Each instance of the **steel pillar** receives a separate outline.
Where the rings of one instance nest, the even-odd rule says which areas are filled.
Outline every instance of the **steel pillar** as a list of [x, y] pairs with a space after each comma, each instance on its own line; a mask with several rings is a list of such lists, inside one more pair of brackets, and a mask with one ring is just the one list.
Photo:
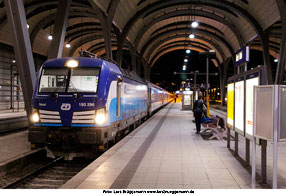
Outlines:
[[224, 61], [221, 68], [222, 72], [221, 70], [220, 86], [221, 102], [221, 106], [224, 106], [225, 104], [225, 87], [227, 84], [227, 75], [228, 69], [231, 59], [232, 58], [228, 58], [225, 62]]
[[137, 60], [136, 65], [136, 72], [139, 77], [140, 77], [141, 71], [141, 66], [142, 58], [139, 56], [137, 56], [136, 60], [137, 58], [136, 62]]
[[117, 56], [116, 61], [119, 67], [121, 67], [122, 63], [123, 47], [124, 42], [124, 38], [120, 35], [121, 36], [117, 36]]
[[282, 84], [284, 78], [286, 59], [286, 44], [285, 46], [286, 38], [286, 11], [285, 13], [286, 8], [286, 4], [285, 0], [276, 0], [276, 2], [278, 6], [279, 9], [282, 26], [281, 38], [280, 47], [279, 58], [276, 75], [275, 84]]
[[4, 0], [6, 13], [7, 14], [8, 22], [10, 25], [11, 32], [13, 42], [13, 46], [17, 65], [18, 65], [24, 99], [26, 111], [29, 117], [32, 113], [32, 102], [33, 92], [35, 87], [36, 81], [35, 68], [29, 34], [27, 27], [27, 23], [25, 13], [24, 5], [22, 0]]
[[111, 35], [111, 28], [112, 24], [110, 22], [109, 24], [106, 17], [103, 22], [102, 20], [103, 24], [104, 23], [102, 26], [104, 38], [105, 43], [106, 57], [110, 59], [113, 59], [112, 52]]
[[265, 140], [261, 140], [261, 182], [262, 184], [266, 184], [267, 182], [267, 141]]
[[71, 0], [59, 0], [55, 22], [53, 34], [53, 40], [51, 41], [51, 45], [49, 49], [48, 59], [59, 58], [61, 59], [64, 46], [65, 37], [66, 29], [68, 24], [68, 20], [69, 12], [71, 4]]
[[149, 81], [150, 81], [150, 67], [146, 61], [145, 60], [141, 61], [143, 62], [144, 72], [144, 78]]
[[265, 31], [263, 37], [261, 37], [262, 48], [263, 52], [264, 65], [266, 66], [267, 70], [267, 77], [268, 83], [269, 85], [273, 84], [272, 71], [270, 58], [269, 49], [269, 39], [270, 31], [269, 29]]

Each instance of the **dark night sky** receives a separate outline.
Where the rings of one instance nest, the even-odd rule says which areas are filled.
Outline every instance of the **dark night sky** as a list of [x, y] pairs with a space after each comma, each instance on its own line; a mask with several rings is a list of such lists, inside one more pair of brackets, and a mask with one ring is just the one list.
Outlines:
[[[199, 52], [193, 51], [189, 54], [185, 54], [185, 50], [177, 50], [168, 53], [159, 58], [151, 70], [151, 82], [160, 86], [166, 89], [171, 92], [175, 91], [180, 89], [180, 85], [181, 81], [185, 81], [187, 79], [193, 78], [193, 76], [187, 75], [174, 75], [174, 72], [188, 72], [197, 70], [202, 73], [206, 73], [206, 59], [199, 57]], [[250, 61], [248, 64], [248, 69], [258, 66], [263, 64], [263, 59], [262, 52], [254, 50], [251, 50], [250, 57]], [[219, 76], [210, 76], [209, 81], [212, 87], [219, 87]], [[210, 61], [209, 72], [212, 73], [219, 73], [219, 69]], [[271, 55], [271, 59], [273, 74], [273, 78], [275, 75], [276, 68], [278, 64], [274, 62], [274, 59]], [[206, 77], [204, 76], [197, 76], [197, 83], [205, 83]], [[181, 70], [184, 64], [185, 56], [188, 56], [189, 62], [187, 63], [187, 67], [186, 71]], [[230, 71], [228, 76], [232, 76], [234, 72]], [[176, 85], [172, 85], [173, 82]], [[230, 68], [233, 70], [233, 67]], [[193, 81], [190, 82], [193, 83]]]
[[[155, 64], [151, 70], [151, 82], [157, 84], [155, 83], [160, 83], [159, 85], [169, 91], [174, 91], [179, 90], [181, 81], [185, 81], [187, 79], [193, 78], [193, 76], [187, 75], [174, 75], [174, 72], [188, 72], [197, 70], [202, 73], [206, 73], [206, 59], [200, 57], [198, 52], [192, 50], [190, 54], [186, 54], [184, 50], [175, 50], [177, 51], [170, 52], [162, 56]], [[219, 71], [210, 60], [209, 73], [218, 73]], [[210, 82], [215, 86], [219, 84], [218, 80], [219, 76], [210, 76]], [[197, 83], [205, 83], [206, 76], [197, 76]], [[186, 71], [181, 70], [184, 64], [185, 55], [188, 59], [187, 67]], [[170, 83], [175, 83], [176, 85], [174, 86]], [[193, 81], [190, 82], [193, 83]]]

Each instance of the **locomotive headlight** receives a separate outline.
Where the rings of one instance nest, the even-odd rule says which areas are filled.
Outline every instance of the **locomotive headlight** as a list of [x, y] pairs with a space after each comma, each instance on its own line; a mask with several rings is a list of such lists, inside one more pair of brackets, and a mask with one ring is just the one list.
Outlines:
[[101, 124], [105, 123], [106, 121], [106, 116], [105, 109], [103, 108], [96, 111], [95, 119], [95, 123], [100, 125]]
[[31, 118], [34, 123], [39, 122], [40, 118], [38, 113], [34, 113]]
[[73, 68], [78, 67], [79, 62], [76, 60], [68, 60], [65, 65], [70, 68]]

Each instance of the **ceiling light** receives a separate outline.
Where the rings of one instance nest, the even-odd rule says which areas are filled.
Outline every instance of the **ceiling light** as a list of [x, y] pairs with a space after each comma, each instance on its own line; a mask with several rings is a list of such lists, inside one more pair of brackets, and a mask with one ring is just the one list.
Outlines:
[[190, 34], [189, 37], [191, 39], [195, 38], [195, 35], [194, 34]]
[[16, 60], [12, 60], [12, 63], [16, 63]]
[[197, 28], [199, 24], [197, 23], [199, 22], [193, 21], [191, 25], [193, 28]]
[[190, 54], [191, 52], [188, 48], [186, 51], [187, 54]]
[[68, 42], [66, 45], [66, 48], [70, 48], [71, 46]]
[[27, 24], [27, 28], [29, 29], [29, 24]]
[[52, 40], [53, 38], [52, 34], [51, 36], [50, 34], [48, 37], [49, 40]]
[[274, 62], [278, 62], [278, 59], [274, 59]]
[[184, 59], [184, 62], [188, 62], [188, 59]]

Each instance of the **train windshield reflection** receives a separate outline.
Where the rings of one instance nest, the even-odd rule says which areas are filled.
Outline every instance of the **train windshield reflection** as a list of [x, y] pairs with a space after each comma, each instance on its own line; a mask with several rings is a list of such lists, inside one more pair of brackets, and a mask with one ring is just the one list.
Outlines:
[[77, 92], [81, 92], [96, 93], [97, 91], [99, 76], [99, 68], [78, 68], [74, 69], [64, 68], [47, 68], [43, 69], [40, 81], [39, 88], [39, 92], [49, 93], [64, 92], [71, 92], [73, 93]]

